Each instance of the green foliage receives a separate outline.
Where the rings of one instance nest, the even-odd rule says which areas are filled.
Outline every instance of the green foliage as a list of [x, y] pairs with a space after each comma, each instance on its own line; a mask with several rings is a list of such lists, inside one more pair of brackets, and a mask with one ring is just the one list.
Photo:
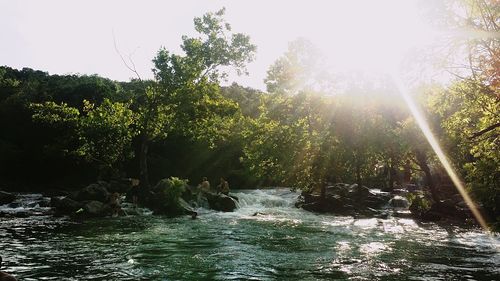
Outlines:
[[48, 153], [57, 154], [65, 156], [74, 156], [80, 144], [79, 137], [80, 121], [81, 115], [77, 108], [70, 107], [64, 103], [59, 105], [50, 101], [43, 103], [31, 103], [29, 106], [32, 112], [32, 117], [35, 124], [38, 124], [50, 131], [52, 136], [50, 143], [45, 146], [44, 150]]
[[410, 209], [413, 213], [418, 215], [421, 216], [430, 210], [432, 205], [431, 201], [424, 195], [422, 194], [415, 194], [409, 193], [411, 194], [408, 194], [407, 198], [410, 204]]
[[161, 180], [155, 187], [154, 190], [157, 190], [159, 193], [161, 198], [159, 198], [168, 209], [178, 210], [182, 207], [178, 204], [182, 194], [186, 189], [187, 184], [188, 180], [184, 179], [180, 179], [176, 177], [169, 177], [171, 178]]
[[289, 43], [287, 52], [283, 56], [276, 60], [274, 64], [269, 68], [265, 82], [267, 87], [267, 91], [271, 93], [292, 94], [296, 94], [302, 91], [323, 91], [331, 90], [333, 83], [331, 74], [326, 69], [328, 68], [324, 64], [325, 59], [317, 48], [310, 42], [304, 39], [299, 39]]
[[53, 127], [70, 127], [74, 128], [78, 126], [77, 125], [79, 119], [80, 113], [76, 108], [69, 107], [67, 104], [63, 103], [59, 105], [54, 102], [49, 101], [41, 104], [34, 103], [30, 104], [30, 108], [34, 111], [32, 116], [35, 121], [45, 123]]
[[449, 143], [452, 148], [452, 155], [454, 162], [460, 169], [462, 175], [465, 179], [468, 187], [490, 213], [493, 217], [500, 215], [500, 152], [499, 141], [500, 127], [494, 127], [500, 123], [500, 112], [498, 108], [498, 99], [488, 86], [474, 80], [464, 80], [453, 84], [449, 89], [434, 91], [429, 97], [429, 107], [440, 117], [440, 123], [445, 133], [444, 138], [445, 143]]
[[101, 165], [101, 169], [115, 169], [118, 163], [122, 163], [128, 158], [132, 156], [131, 147], [131, 143], [135, 133], [132, 127], [135, 121], [133, 112], [128, 108], [129, 104], [117, 103], [113, 103], [108, 99], [104, 99], [103, 103], [95, 108], [93, 104], [84, 100], [84, 111], [86, 115], [80, 119], [80, 139], [83, 143], [78, 152], [83, 156], [90, 161], [96, 161]]
[[228, 87], [221, 87], [221, 95], [227, 99], [231, 100], [237, 103], [238, 106], [241, 110], [242, 115], [253, 118], [257, 118], [260, 114], [260, 101], [263, 95], [263, 93], [257, 90], [247, 87], [243, 87], [235, 83], [234, 83]]
[[[213, 177], [228, 176], [232, 186], [284, 185], [306, 190], [321, 188], [328, 182], [354, 182], [375, 187], [391, 187], [393, 183], [402, 179], [400, 173], [402, 169], [410, 170], [415, 179], [424, 174], [431, 179], [440, 164], [391, 82], [383, 81], [377, 85], [367, 85], [360, 76], [354, 81], [332, 81], [332, 75], [325, 70], [321, 54], [308, 41], [300, 40], [291, 43], [287, 52], [270, 67], [266, 81], [268, 93], [235, 85], [220, 87], [230, 67], [240, 73], [246, 73], [246, 64], [253, 60], [256, 48], [247, 35], [232, 32], [222, 10], [194, 19], [195, 37], [183, 36], [180, 55], [161, 47], [154, 59], [154, 80], [143, 81], [117, 82], [94, 75], [54, 75], [26, 68], [19, 70], [0, 66], [0, 131], [6, 133], [0, 135], [0, 177], [7, 178], [14, 174], [21, 180], [27, 173], [37, 178], [51, 173], [53, 179], [72, 170], [93, 179], [96, 170], [101, 177], [125, 172], [133, 176], [147, 177], [150, 172], [155, 180], [176, 174], [197, 181], [203, 176]], [[443, 88], [426, 88], [417, 90], [426, 94], [416, 96], [433, 132], [459, 171], [473, 195], [493, 217], [499, 217], [500, 196], [499, 111], [494, 55], [472, 54], [473, 64], [479, 71], [469, 79], [463, 79]], [[170, 178], [160, 182], [164, 198], [175, 204], [188, 180]], [[412, 198], [420, 213], [431, 207], [428, 201]], [[377, 170], [384, 167], [385, 175]]]
[[66, 132], [66, 136], [55, 141], [52, 145], [58, 145], [58, 149], [67, 153], [80, 156], [91, 162], [96, 162], [99, 166], [101, 175], [110, 175], [117, 171], [118, 165], [131, 156], [131, 142], [135, 132], [130, 128], [134, 121], [133, 112], [129, 109], [127, 104], [119, 103], [114, 103], [107, 99], [104, 99], [103, 103], [95, 108], [93, 104], [85, 100], [83, 102], [84, 106], [82, 115], [78, 109], [70, 107], [63, 103], [59, 105], [53, 102], [46, 102], [42, 104], [31, 103], [30, 107], [33, 112], [32, 118], [36, 122], [51, 129]]
[[235, 103], [224, 98], [220, 93], [219, 81], [227, 76], [223, 68], [232, 67], [239, 73], [246, 72], [245, 65], [252, 60], [256, 47], [250, 43], [249, 36], [239, 33], [232, 33], [230, 25], [223, 19], [224, 9], [214, 13], [208, 13], [201, 17], [194, 20], [195, 29], [199, 33], [199, 37], [182, 36], [182, 48], [184, 55], [174, 54], [162, 47], [153, 60], [155, 66], [153, 70], [155, 78], [145, 89], [143, 96], [137, 99], [134, 107], [138, 109], [138, 125], [142, 140], [140, 152], [140, 166], [141, 182], [145, 185], [149, 185], [148, 172], [148, 151], [150, 143], [167, 138], [171, 134], [180, 135], [208, 142], [213, 146], [218, 141], [223, 140], [226, 133], [232, 122], [233, 115], [239, 111]]

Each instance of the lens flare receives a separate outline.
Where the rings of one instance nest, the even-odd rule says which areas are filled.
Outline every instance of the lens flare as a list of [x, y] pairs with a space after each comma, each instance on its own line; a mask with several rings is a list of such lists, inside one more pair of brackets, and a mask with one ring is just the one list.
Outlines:
[[410, 111], [427, 140], [436, 154], [438, 158], [460, 194], [476, 219], [483, 229], [489, 232], [489, 228], [484, 218], [480, 212], [476, 204], [468, 194], [462, 181], [453, 168], [445, 153], [444, 153], [429, 126], [424, 116], [420, 111], [400, 79], [398, 79], [396, 75], [392, 75], [399, 92], [402, 96], [410, 110]]

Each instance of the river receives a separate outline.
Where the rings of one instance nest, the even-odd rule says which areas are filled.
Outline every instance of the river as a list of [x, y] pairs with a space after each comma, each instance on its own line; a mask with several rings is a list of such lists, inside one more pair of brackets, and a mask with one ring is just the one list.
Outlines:
[[12, 273], [21, 280], [500, 280], [500, 237], [487, 234], [478, 229], [465, 229], [455, 226], [443, 227], [432, 223], [418, 224], [410, 219], [395, 218], [381, 219], [372, 218], [356, 219], [352, 217], [315, 214], [293, 207], [297, 194], [285, 189], [239, 191], [234, 193], [240, 200], [238, 210], [229, 214], [200, 209], [198, 219], [192, 221], [188, 216], [174, 219], [151, 215], [98, 219], [77, 223], [67, 219], [48, 216], [32, 216], [24, 218], [0, 218], [0, 254], [4, 260], [3, 270]]

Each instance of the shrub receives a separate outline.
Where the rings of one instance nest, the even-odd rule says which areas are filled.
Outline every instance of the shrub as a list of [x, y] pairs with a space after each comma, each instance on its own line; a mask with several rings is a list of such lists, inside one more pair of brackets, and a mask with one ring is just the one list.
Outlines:
[[161, 180], [155, 188], [160, 200], [162, 201], [163, 209], [173, 211], [178, 211], [182, 208], [179, 204], [179, 200], [181, 196], [186, 189], [187, 184], [188, 180], [184, 179], [180, 179], [176, 177], [169, 177], [171, 178]]

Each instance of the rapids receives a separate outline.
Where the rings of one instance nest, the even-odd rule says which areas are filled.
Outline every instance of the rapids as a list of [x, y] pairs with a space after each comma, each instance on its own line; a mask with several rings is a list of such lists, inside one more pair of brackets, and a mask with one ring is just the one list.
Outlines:
[[[192, 221], [188, 216], [174, 219], [149, 215], [89, 220], [81, 223], [42, 214], [21, 218], [0, 218], [0, 254], [4, 260], [3, 270], [13, 274], [21, 280], [500, 280], [500, 236], [490, 236], [479, 229], [464, 229], [457, 226], [443, 227], [432, 223], [420, 224], [410, 219], [394, 218], [381, 219], [315, 214], [293, 207], [298, 194], [285, 189], [242, 190], [234, 193], [239, 199], [238, 209], [230, 214], [200, 209], [198, 219]], [[43, 208], [23, 201], [18, 208]], [[25, 201], [34, 200], [34, 196], [25, 195]]]

